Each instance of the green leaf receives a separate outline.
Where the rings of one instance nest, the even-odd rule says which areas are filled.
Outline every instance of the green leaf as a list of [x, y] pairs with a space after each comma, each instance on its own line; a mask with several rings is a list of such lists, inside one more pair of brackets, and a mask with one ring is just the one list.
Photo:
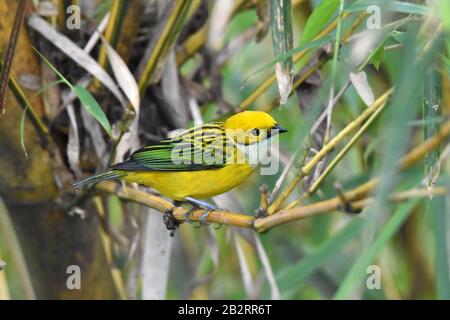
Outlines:
[[450, 31], [450, 2], [447, 0], [438, 0], [439, 15], [441, 16], [442, 20], [443, 23], [446, 30]]
[[379, 71], [379, 67], [382, 61], [384, 60], [385, 54], [384, 46], [383, 45], [379, 47], [371, 57], [369, 62], [375, 67], [377, 71]]
[[37, 49], [33, 47], [35, 51], [44, 61], [60, 78], [67, 86], [73, 90], [87, 111], [98, 121], [108, 134], [111, 138], [112, 134], [111, 126], [106, 116], [98, 103], [88, 90], [83, 87], [79, 85], [74, 86], [48, 61], [43, 54], [40, 53]]
[[316, 7], [308, 19], [306, 23], [304, 31], [300, 43], [301, 45], [307, 43], [313, 39], [327, 24], [335, 13], [339, 5], [340, 1], [338, 0], [324, 0]]
[[408, 122], [408, 126], [426, 126], [430, 125], [439, 124], [443, 123], [446, 119], [443, 117], [430, 117], [430, 118], [418, 120], [416, 120]]
[[303, 45], [300, 45], [291, 50], [290, 50], [285, 53], [280, 55], [273, 60], [263, 66], [252, 73], [244, 79], [242, 86], [244, 86], [249, 79], [259, 73], [273, 66], [277, 63], [289, 57], [291, 57], [297, 53], [302, 51], [305, 50], [315, 48], [328, 43], [334, 38], [330, 35], [325, 37], [315, 40]]
[[73, 90], [74, 87], [73, 86], [56, 68], [56, 67], [51, 64], [43, 54], [39, 52], [36, 48], [32, 47], [34, 51], [38, 54], [45, 63], [54, 71], [67, 86]]
[[112, 132], [111, 126], [105, 114], [98, 103], [88, 90], [83, 87], [77, 84], [74, 88], [74, 92], [82, 103], [86, 110], [98, 121], [108, 134], [111, 138]]
[[[401, 13], [410, 14], [425, 15], [429, 15], [430, 11], [429, 7], [424, 5], [407, 2], [396, 1], [388, 2], [388, 6], [386, 11], [391, 11]], [[350, 12], [354, 12], [367, 11], [368, 7], [372, 5], [380, 6], [378, 7], [382, 8], [386, 8], [386, 1], [380, 0], [360, 0], [353, 3], [346, 8], [345, 11]]]
[[[446, 71], [449, 78], [450, 76], [450, 59], [442, 55], [441, 57], [443, 62], [445, 65]], [[450, 41], [446, 41], [449, 43], [448, 48], [450, 49]], [[450, 50], [448, 51], [450, 52]]]
[[184, 1], [171, 1], [169, 6], [171, 11], [170, 14], [165, 17], [164, 28], [159, 28], [154, 36], [158, 39], [154, 46], [154, 49], [146, 64], [138, 83], [140, 93], [142, 94], [149, 83], [156, 82], [159, 78], [171, 49], [175, 45], [179, 35], [188, 17], [190, 8], [192, 7], [193, 1], [191, 0], [186, 0]]
[[37, 92], [35, 92], [31, 98], [33, 98], [40, 95], [41, 94], [45, 92], [51, 88], [61, 83], [65, 83], [65, 80], [61, 79], [59, 79], [48, 83], [40, 88]]
[[[439, 119], [441, 115], [442, 90], [441, 86], [440, 73], [432, 67], [431, 67], [426, 74], [426, 79], [424, 87], [423, 112], [423, 119], [430, 122], [425, 125], [424, 130], [424, 139], [425, 141], [435, 136], [440, 130], [440, 124], [435, 121], [431, 121], [429, 120]], [[438, 164], [440, 155], [439, 147], [426, 154], [424, 163], [425, 165], [425, 178], [428, 186], [430, 189], [438, 178], [440, 169]]]
[[414, 199], [397, 207], [394, 213], [380, 231], [372, 245], [362, 253], [352, 267], [335, 294], [334, 299], [343, 299], [348, 298], [352, 290], [355, 286], [364, 283], [364, 276], [366, 273], [367, 268], [374, 260], [378, 254], [388, 243], [393, 236], [399, 229], [418, 203], [420, 199]]
[[398, 78], [395, 81], [395, 90], [389, 102], [389, 106], [386, 110], [382, 136], [385, 141], [381, 147], [379, 161], [380, 165], [378, 170], [380, 178], [379, 183], [374, 193], [374, 202], [368, 209], [367, 215], [368, 223], [368, 232], [366, 240], [369, 245], [378, 231], [379, 227], [384, 219], [383, 212], [390, 212], [389, 196], [399, 182], [397, 178], [399, 173], [397, 165], [398, 161], [402, 156], [406, 150], [411, 129], [408, 125], [409, 122], [413, 121], [418, 113], [418, 108], [422, 102], [423, 96], [424, 77], [416, 77], [417, 74], [424, 75], [429, 68], [439, 44], [439, 41], [434, 41], [426, 53], [417, 57], [416, 52], [418, 29], [418, 25], [411, 25], [408, 28], [404, 51], [400, 65]]
[[390, 5], [389, 9], [395, 12], [401, 13], [412, 14], [425, 15], [429, 15], [431, 11], [429, 6], [419, 4], [406, 2], [396, 1], [392, 1]]
[[[284, 54], [292, 49], [293, 45], [292, 14], [291, 0], [270, 0], [270, 12], [273, 48], [275, 57]], [[277, 64], [275, 70], [280, 96], [280, 104], [285, 104], [291, 91], [293, 78], [292, 70], [293, 64], [292, 57], [287, 57]]]
[[[446, 31], [448, 36], [450, 29], [450, 1], [446, 0], [438, 0], [438, 12], [442, 20], [442, 22]], [[450, 37], [447, 36], [445, 39], [447, 50], [447, 54], [450, 54]], [[447, 70], [450, 70], [449, 65], [447, 62]], [[446, 72], [450, 73], [449, 71]]]
[[407, 40], [407, 36], [406, 32], [395, 31], [393, 32], [392, 33], [392, 38], [399, 43], [405, 45], [408, 39]]
[[24, 137], [24, 133], [26, 114], [27, 112], [29, 107], [27, 104], [24, 110], [21, 117], [19, 129], [20, 137], [20, 143], [26, 158], [28, 159], [28, 155], [25, 144]]
[[427, 201], [426, 209], [428, 213], [432, 218], [434, 228], [435, 262], [435, 267], [436, 277], [435, 277], [437, 293], [437, 298], [446, 300], [450, 299], [450, 281], [447, 244], [447, 215], [449, 208], [445, 208], [448, 204], [445, 197], [437, 197]]
[[326, 262], [330, 260], [333, 256], [339, 254], [340, 250], [351, 240], [355, 238], [361, 230], [364, 224], [364, 220], [361, 218], [356, 218], [352, 221], [341, 230], [324, 242], [315, 250], [301, 259], [296, 263], [283, 269], [277, 276], [277, 281], [284, 298], [286, 298], [296, 292], [296, 291], [304, 282], [309, 276]]

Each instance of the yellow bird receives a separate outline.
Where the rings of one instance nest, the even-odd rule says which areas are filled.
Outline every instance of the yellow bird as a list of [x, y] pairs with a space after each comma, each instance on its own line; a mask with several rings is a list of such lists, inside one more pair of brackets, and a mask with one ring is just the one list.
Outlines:
[[207, 210], [200, 220], [203, 224], [208, 212], [217, 208], [204, 201], [200, 200], [224, 193], [243, 182], [256, 168], [255, 155], [260, 149], [266, 147], [269, 139], [275, 135], [288, 131], [279, 126], [275, 120], [267, 113], [258, 111], [244, 111], [229, 117], [226, 121], [208, 123], [182, 131], [170, 139], [163, 140], [156, 144], [142, 148], [134, 152], [128, 160], [112, 165], [109, 171], [89, 178], [75, 184], [75, 187], [87, 186], [104, 180], [115, 179], [121, 179], [128, 182], [135, 182], [155, 189], [165, 196], [177, 201], [187, 201], [198, 207], [202, 207]]

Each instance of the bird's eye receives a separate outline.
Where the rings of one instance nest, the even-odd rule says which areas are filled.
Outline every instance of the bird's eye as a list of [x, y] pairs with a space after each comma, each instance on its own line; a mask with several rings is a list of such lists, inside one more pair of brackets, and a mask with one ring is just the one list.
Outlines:
[[258, 136], [260, 135], [260, 130], [258, 128], [253, 128], [255, 129], [252, 129], [251, 133], [253, 134], [251, 135]]

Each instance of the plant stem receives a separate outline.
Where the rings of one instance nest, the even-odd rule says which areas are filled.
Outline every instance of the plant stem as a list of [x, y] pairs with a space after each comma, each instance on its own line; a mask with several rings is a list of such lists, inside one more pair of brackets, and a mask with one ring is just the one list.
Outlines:
[[6, 93], [8, 85], [10, 71], [13, 59], [13, 55], [16, 47], [17, 40], [22, 23], [25, 11], [26, 0], [19, 0], [18, 3], [15, 16], [14, 21], [9, 40], [4, 64], [2, 68], [0, 83], [0, 118], [5, 112]]
[[281, 206], [285, 200], [292, 192], [301, 180], [304, 177], [310, 173], [320, 160], [324, 158], [328, 154], [345, 138], [356, 128], [364, 123], [364, 121], [385, 104], [388, 98], [394, 90], [391, 88], [382, 95], [369, 107], [354, 120], [350, 123], [332, 139], [313, 157], [301, 168], [299, 173], [296, 178], [292, 181], [279, 197], [275, 200], [269, 208], [269, 214], [275, 213]]

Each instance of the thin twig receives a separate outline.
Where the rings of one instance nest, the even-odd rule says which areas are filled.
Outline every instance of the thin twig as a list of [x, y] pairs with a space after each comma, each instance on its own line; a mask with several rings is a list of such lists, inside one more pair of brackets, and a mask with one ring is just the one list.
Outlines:
[[[346, 90], [347, 90], [351, 83], [350, 79], [349, 78], [347, 81], [339, 91], [333, 99], [331, 108], [333, 109], [336, 104], [344, 94]], [[312, 136], [319, 127], [323, 121], [327, 116], [328, 112], [328, 108], [322, 112], [322, 113], [316, 121], [312, 127], [310, 133]]]
[[[276, 78], [275, 74], [273, 74], [257, 86], [255, 90], [240, 103], [239, 106], [240, 109], [245, 110], [249, 108], [256, 100], [259, 97], [275, 82]], [[312, 39], [313, 41], [324, 37], [330, 32], [337, 26], [337, 19], [336, 19]], [[293, 56], [293, 62], [296, 63], [308, 54], [313, 49], [306, 49], [301, 51]], [[342, 20], [345, 20], [349, 15], [347, 12], [342, 15]]]
[[[95, 187], [99, 191], [116, 194], [119, 198], [139, 203], [146, 206], [153, 208], [161, 212], [166, 212], [171, 211], [173, 214], [175, 219], [179, 221], [184, 221], [185, 217], [184, 214], [188, 211], [183, 208], [174, 206], [171, 202], [160, 197], [143, 191], [127, 187], [117, 190], [117, 185], [113, 182], [102, 182]], [[238, 227], [251, 228], [254, 217], [244, 214], [219, 210], [210, 212], [205, 221], [212, 223], [233, 225]], [[205, 210], [194, 210], [190, 216], [190, 220], [199, 221]]]
[[333, 138], [301, 168], [299, 173], [296, 177], [276, 200], [272, 204], [269, 208], [269, 214], [276, 213], [286, 199], [292, 192], [303, 177], [307, 176], [317, 164], [321, 160], [328, 154], [346, 137], [355, 129], [362, 124], [377, 110], [384, 104], [393, 91], [392, 87], [378, 98], [371, 106], [366, 109], [354, 120], [350, 123]]
[[308, 196], [316, 192], [320, 185], [337, 164], [346, 154], [368, 128], [371, 124], [378, 116], [382, 111], [386, 105], [385, 102], [379, 109], [374, 112], [371, 116], [357, 132], [326, 168], [320, 176], [316, 180], [310, 188], [308, 189], [307, 194]]
[[[298, 207], [290, 209], [284, 209], [264, 218], [255, 220], [255, 229], [259, 232], [264, 232], [271, 228], [287, 222], [305, 218], [320, 214], [337, 210], [342, 203], [339, 197], [305, 206]], [[437, 147], [450, 136], [450, 122], [448, 122], [442, 127], [440, 132], [419, 146], [413, 149], [400, 160], [398, 164], [398, 170], [400, 171], [410, 167], [416, 163], [421, 159], [429, 152]], [[359, 202], [356, 207], [352, 201], [359, 201], [366, 198], [370, 192], [374, 190], [378, 184], [380, 179], [378, 177], [370, 180], [356, 188], [345, 193], [345, 197], [351, 204], [353, 208], [357, 209], [364, 206], [366, 203]]]
[[[211, 212], [206, 219], [207, 222], [229, 225], [246, 228], [253, 228], [258, 232], [265, 232], [272, 228], [285, 223], [321, 214], [332, 212], [341, 208], [342, 204], [341, 196], [315, 203], [310, 205], [279, 211], [269, 216], [256, 219], [252, 216], [242, 213], [231, 212], [220, 210]], [[161, 212], [171, 211], [177, 221], [184, 221], [186, 210], [175, 206], [170, 202], [158, 196], [139, 190], [127, 187], [117, 190], [117, 185], [113, 182], [103, 182], [96, 186], [97, 190], [109, 193], [113, 193], [122, 199], [131, 201], [156, 209]], [[398, 170], [403, 170], [410, 167], [416, 163], [421, 159], [429, 152], [437, 147], [450, 136], [450, 122], [447, 122], [436, 135], [412, 150], [399, 161]], [[354, 189], [342, 194], [348, 202], [354, 209], [362, 209], [367, 203], [369, 193], [375, 189], [379, 182], [379, 178], [374, 178]], [[424, 195], [429, 195], [429, 190], [424, 191], [399, 194], [395, 194], [389, 199], [392, 201], [402, 201], [407, 199], [411, 196]], [[190, 218], [195, 221], [199, 221], [204, 212], [203, 210], [194, 210]], [[442, 193], [441, 188], [435, 188], [434, 192]]]
[[14, 20], [13, 28], [12, 28], [7, 49], [5, 60], [2, 70], [1, 78], [0, 83], [0, 118], [5, 112], [6, 94], [9, 80], [9, 76], [12, 63], [17, 40], [24, 16], [26, 0], [19, 0], [18, 3]]
[[334, 44], [334, 48], [332, 64], [331, 81], [328, 106], [326, 110], [327, 114], [327, 118], [325, 134], [323, 145], [329, 141], [330, 136], [331, 124], [331, 120], [334, 103], [334, 91], [336, 76], [337, 62], [339, 54], [339, 50], [341, 34], [342, 22], [342, 14], [345, 0], [340, 0], [340, 4], [338, 16], [338, 20], [336, 32], [336, 39]]

